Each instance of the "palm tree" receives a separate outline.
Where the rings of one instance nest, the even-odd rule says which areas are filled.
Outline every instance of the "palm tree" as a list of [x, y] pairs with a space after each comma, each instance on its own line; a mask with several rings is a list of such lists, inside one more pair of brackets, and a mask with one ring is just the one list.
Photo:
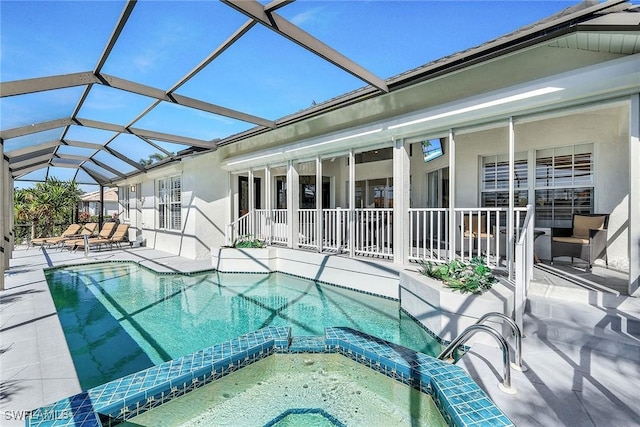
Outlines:
[[164, 154], [156, 152], [156, 153], [151, 154], [147, 159], [140, 159], [139, 162], [142, 166], [149, 166], [156, 162], [162, 161], [163, 160], [167, 158], [168, 156]]
[[14, 207], [16, 221], [31, 222], [31, 237], [38, 235], [50, 235], [56, 223], [69, 222], [80, 200], [81, 191], [75, 181], [63, 181], [53, 178], [49, 178], [44, 182], [38, 183], [31, 188], [17, 190], [14, 194]]

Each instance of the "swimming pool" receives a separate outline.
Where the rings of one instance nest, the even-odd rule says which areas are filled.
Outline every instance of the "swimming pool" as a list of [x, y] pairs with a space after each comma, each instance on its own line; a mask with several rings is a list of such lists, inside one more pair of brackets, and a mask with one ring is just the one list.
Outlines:
[[341, 326], [353, 328], [426, 354], [437, 354], [441, 347], [430, 334], [402, 311], [396, 301], [278, 273], [264, 274], [228, 274], [213, 272], [193, 275], [157, 274], [132, 263], [101, 263], [47, 270], [47, 279], [82, 387], [87, 389], [123, 376], [268, 326], [286, 326], [292, 328], [292, 335], [301, 336], [323, 335], [326, 327]]

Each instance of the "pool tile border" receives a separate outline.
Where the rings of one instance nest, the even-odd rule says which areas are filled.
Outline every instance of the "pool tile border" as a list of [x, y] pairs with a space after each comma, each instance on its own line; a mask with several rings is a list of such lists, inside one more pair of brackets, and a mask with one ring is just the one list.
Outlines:
[[322, 353], [339, 353], [394, 379], [431, 395], [449, 426], [455, 427], [488, 426], [513, 426], [513, 424], [466, 373], [462, 368], [352, 329], [340, 327], [326, 329], [324, 337], [292, 337], [288, 327], [267, 327], [208, 348], [118, 379], [38, 409], [32, 411], [26, 422], [26, 426], [73, 426], [90, 427], [117, 424], [275, 353], [307, 352]]

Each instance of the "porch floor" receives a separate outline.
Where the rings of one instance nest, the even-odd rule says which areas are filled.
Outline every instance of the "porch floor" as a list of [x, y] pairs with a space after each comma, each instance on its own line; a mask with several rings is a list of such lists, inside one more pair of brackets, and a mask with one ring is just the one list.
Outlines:
[[[529, 309], [525, 317], [525, 338], [523, 342], [523, 359], [529, 370], [525, 372], [512, 371], [512, 382], [518, 393], [510, 396], [497, 389], [501, 374], [501, 354], [497, 349], [478, 344], [459, 362], [517, 426], [583, 426], [636, 425], [640, 415], [640, 406], [637, 402], [637, 386], [640, 382], [640, 299], [613, 295], [617, 305], [614, 309], [601, 307], [598, 303], [606, 291], [587, 289], [547, 271], [545, 264], [535, 268]], [[139, 248], [94, 252], [85, 260], [82, 253], [72, 253], [65, 251], [17, 248], [5, 277], [6, 290], [0, 292], [0, 380], [0, 405], [2, 425], [23, 425], [16, 411], [33, 409], [81, 391], [44, 275], [43, 268], [71, 263], [113, 260], [132, 260], [161, 271], [189, 272], [211, 269], [211, 260], [190, 260], [147, 248]], [[581, 292], [589, 294], [588, 303], [563, 297]], [[561, 307], [561, 313], [568, 313], [564, 318], [552, 314], [555, 307]], [[627, 329], [615, 325], [615, 319], [623, 319]], [[380, 262], [390, 267], [392, 262], [370, 258], [370, 262]], [[593, 276], [604, 277], [604, 273], [594, 268]], [[602, 278], [605, 283], [617, 283], [618, 279]], [[596, 283], [600, 280], [590, 276], [586, 280]], [[572, 268], [556, 264], [553, 269]], [[414, 264], [403, 268], [416, 268]]]

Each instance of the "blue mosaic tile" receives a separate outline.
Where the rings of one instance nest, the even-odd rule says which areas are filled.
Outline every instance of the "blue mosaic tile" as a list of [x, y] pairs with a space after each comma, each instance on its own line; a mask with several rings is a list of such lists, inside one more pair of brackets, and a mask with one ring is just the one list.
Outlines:
[[[306, 351], [311, 352], [337, 352], [409, 386], [430, 394], [449, 426], [513, 426], [512, 422], [498, 409], [462, 369], [431, 357], [348, 328], [327, 328], [324, 337], [290, 337], [290, 328], [268, 327], [186, 356], [119, 379], [40, 409], [28, 420], [27, 425], [100, 426], [99, 415], [106, 426], [130, 418], [275, 353]], [[66, 415], [67, 419], [53, 420], [44, 420], [44, 415], [56, 413]]]

